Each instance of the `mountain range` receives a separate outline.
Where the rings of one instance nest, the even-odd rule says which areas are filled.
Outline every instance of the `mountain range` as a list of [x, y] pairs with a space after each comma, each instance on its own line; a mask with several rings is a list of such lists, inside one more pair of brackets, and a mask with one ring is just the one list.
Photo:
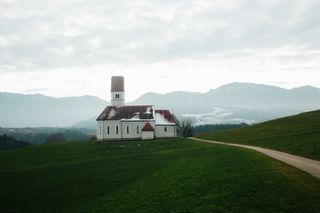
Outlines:
[[[196, 125], [202, 124], [223, 123], [254, 123], [307, 111], [318, 109], [320, 108], [320, 89], [312, 86], [306, 86], [290, 89], [286, 89], [278, 87], [267, 85], [248, 83], [231, 83], [209, 91], [205, 93], [189, 92], [182, 91], [172, 92], [166, 94], [146, 93], [133, 102], [127, 104], [152, 104], [157, 108], [170, 109], [179, 119], [188, 117], [192, 119]], [[93, 96], [89, 96], [58, 98], [54, 98], [38, 94], [34, 95], [27, 95], [8, 93], [0, 93], [0, 126], [5, 127], [14, 127], [65, 126], [69, 126], [85, 128], [95, 128], [95, 119], [103, 109], [109, 103], [103, 100]]]
[[66, 127], [71, 126], [80, 121], [96, 116], [107, 104], [107, 102], [96, 97], [90, 96], [55, 98], [38, 94], [28, 95], [1, 92], [0, 95], [0, 127]]

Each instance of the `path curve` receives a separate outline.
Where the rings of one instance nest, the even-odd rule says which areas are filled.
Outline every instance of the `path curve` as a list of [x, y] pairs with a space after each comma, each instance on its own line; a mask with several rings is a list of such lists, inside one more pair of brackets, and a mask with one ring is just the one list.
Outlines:
[[221, 142], [190, 137], [190, 139], [202, 142], [232, 146], [240, 147], [249, 149], [254, 150], [270, 157], [278, 160], [302, 170], [319, 179], [320, 179], [320, 161], [310, 159], [290, 154], [274, 150], [258, 147], [255, 146], [238, 144]]

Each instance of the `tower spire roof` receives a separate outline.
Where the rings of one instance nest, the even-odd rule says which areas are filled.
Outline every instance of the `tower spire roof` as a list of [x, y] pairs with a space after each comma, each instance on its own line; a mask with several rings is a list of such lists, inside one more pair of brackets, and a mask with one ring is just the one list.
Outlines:
[[124, 92], [124, 77], [122, 76], [112, 76], [111, 81], [111, 92]]

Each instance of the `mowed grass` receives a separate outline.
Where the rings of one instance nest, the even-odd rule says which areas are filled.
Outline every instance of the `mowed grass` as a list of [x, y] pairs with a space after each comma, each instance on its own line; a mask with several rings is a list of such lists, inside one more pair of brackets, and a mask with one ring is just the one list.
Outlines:
[[0, 212], [173, 212], [256, 212], [320, 212], [320, 181], [294, 168], [250, 150], [233, 147], [200, 143], [189, 140], [177, 139], [175, 140], [161, 140], [141, 142], [126, 142], [107, 144], [91, 142], [76, 142], [42, 145], [0, 152]]
[[214, 132], [209, 132], [203, 133], [197, 136], [199, 138], [220, 141], [244, 144], [253, 145], [282, 151], [318, 160], [320, 160], [320, 110], [309, 112], [293, 116], [278, 119], [243, 128]]

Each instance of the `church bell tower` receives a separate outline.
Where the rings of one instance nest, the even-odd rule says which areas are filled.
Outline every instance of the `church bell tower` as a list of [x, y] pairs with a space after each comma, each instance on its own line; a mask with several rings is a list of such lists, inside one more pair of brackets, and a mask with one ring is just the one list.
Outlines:
[[122, 76], [112, 76], [111, 81], [111, 105], [114, 106], [121, 107], [119, 106], [124, 106], [125, 100], [124, 83], [124, 77]]

